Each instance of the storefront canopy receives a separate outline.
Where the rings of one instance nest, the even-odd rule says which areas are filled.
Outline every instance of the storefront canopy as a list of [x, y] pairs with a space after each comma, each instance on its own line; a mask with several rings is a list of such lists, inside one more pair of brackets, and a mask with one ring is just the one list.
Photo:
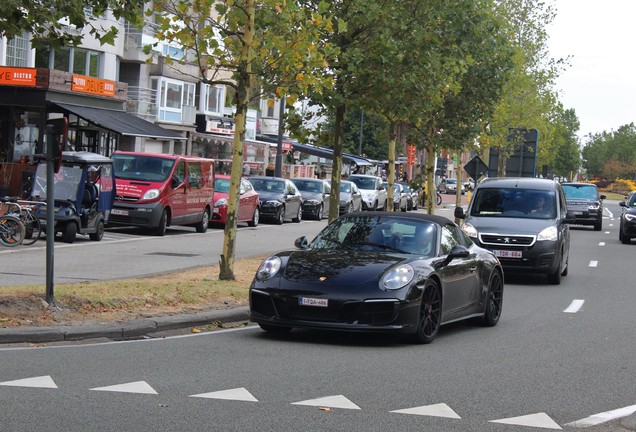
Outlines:
[[108, 109], [68, 104], [64, 103], [56, 103], [56, 105], [86, 120], [99, 126], [121, 134], [125, 136], [146, 137], [158, 139], [164, 139], [185, 140], [186, 138], [127, 112]]
[[[333, 159], [333, 150], [321, 147], [297, 143], [293, 142], [293, 150], [309, 154], [327, 159]], [[369, 166], [373, 165], [370, 161], [365, 158], [345, 153], [343, 153], [342, 157], [344, 162], [350, 163], [354, 163], [359, 166]]]

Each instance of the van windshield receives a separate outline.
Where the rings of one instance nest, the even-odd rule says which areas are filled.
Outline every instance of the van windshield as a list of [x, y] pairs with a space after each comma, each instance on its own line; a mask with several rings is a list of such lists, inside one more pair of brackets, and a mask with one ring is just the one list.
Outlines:
[[556, 197], [554, 191], [511, 188], [482, 188], [477, 191], [470, 212], [471, 216], [484, 217], [508, 217], [542, 219], [552, 219], [556, 217]]
[[112, 156], [114, 163], [114, 170], [116, 178], [128, 180], [136, 180], [158, 182], [162, 182], [169, 178], [176, 160], [143, 155], [122, 155], [116, 154]]

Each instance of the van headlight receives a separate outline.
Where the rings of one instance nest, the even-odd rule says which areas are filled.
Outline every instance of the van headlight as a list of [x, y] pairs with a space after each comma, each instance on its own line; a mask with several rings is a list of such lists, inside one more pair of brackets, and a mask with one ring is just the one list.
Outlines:
[[151, 200], [155, 199], [159, 197], [160, 193], [158, 189], [151, 189], [147, 191], [144, 194], [141, 199], [144, 200]]
[[469, 223], [465, 223], [462, 225], [462, 229], [469, 237], [476, 238], [478, 237], [478, 232], [474, 226], [473, 226]]
[[546, 228], [539, 233], [537, 237], [537, 241], [557, 241], [558, 237], [558, 232], [556, 227], [552, 226], [547, 228]]

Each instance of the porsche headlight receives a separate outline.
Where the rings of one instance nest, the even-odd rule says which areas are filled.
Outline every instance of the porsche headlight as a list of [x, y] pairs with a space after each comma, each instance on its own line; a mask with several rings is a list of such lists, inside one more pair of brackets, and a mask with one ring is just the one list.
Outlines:
[[260, 281], [266, 281], [270, 279], [275, 276], [281, 267], [281, 259], [276, 256], [270, 256], [262, 262], [256, 273], [256, 278]]
[[476, 238], [478, 237], [478, 232], [474, 226], [473, 226], [469, 223], [465, 223], [462, 225], [462, 229], [469, 237]]
[[214, 207], [218, 208], [220, 207], [224, 207], [228, 205], [228, 201], [227, 198], [222, 198], [215, 202]]
[[410, 283], [413, 279], [414, 275], [414, 270], [409, 264], [403, 264], [399, 266], [394, 268], [385, 273], [380, 282], [381, 288], [389, 290], [394, 290], [399, 289], [405, 286]]
[[160, 196], [159, 195], [160, 193], [158, 189], [151, 189], [146, 192], [145, 193], [141, 199], [144, 200], [151, 200], [155, 199]]
[[537, 237], [537, 241], [557, 241], [558, 237], [558, 235], [557, 228], [553, 226], [546, 228], [539, 233]]

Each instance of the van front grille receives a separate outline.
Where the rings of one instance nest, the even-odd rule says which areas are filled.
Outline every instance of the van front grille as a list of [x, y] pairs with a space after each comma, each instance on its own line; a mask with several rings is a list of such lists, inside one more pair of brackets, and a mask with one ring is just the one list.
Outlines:
[[480, 242], [485, 245], [502, 245], [509, 246], [528, 247], [533, 245], [536, 240], [536, 236], [530, 235], [516, 235], [492, 233], [480, 233], [479, 236]]

